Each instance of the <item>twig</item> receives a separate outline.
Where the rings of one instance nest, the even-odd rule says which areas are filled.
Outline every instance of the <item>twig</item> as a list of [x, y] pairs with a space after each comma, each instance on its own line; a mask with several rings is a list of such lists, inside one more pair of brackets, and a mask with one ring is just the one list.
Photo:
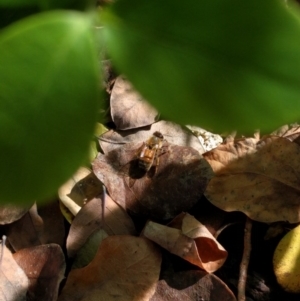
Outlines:
[[247, 217], [246, 219], [244, 232], [244, 248], [243, 255], [240, 266], [240, 271], [238, 283], [238, 296], [237, 300], [240, 301], [245, 301], [246, 299], [245, 291], [246, 289], [247, 271], [250, 258], [251, 250], [251, 235], [252, 223], [251, 219]]
[[2, 251], [1, 249], [0, 264], [0, 268], [2, 264], [2, 262], [4, 251], [6, 240], [7, 237], [4, 235], [2, 237], [1, 247]]
[[105, 213], [106, 197], [106, 188], [103, 184], [102, 186], [103, 190], [102, 194], [103, 192], [102, 203], [102, 219], [101, 224], [102, 222], [102, 227], [104, 226], [105, 222]]

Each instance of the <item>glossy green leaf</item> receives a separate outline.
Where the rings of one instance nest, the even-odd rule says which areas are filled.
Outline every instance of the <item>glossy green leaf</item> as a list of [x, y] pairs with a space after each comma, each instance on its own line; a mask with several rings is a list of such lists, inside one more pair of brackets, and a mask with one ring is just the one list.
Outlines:
[[120, 71], [126, 74], [143, 96], [154, 104], [163, 115], [182, 123], [195, 124], [217, 130], [225, 130], [238, 129], [242, 131], [253, 131], [254, 129], [271, 130], [284, 123], [297, 121], [300, 115], [300, 31], [299, 12], [285, 6], [284, 1], [274, 0], [254, 0], [250, 1], [228, 0], [210, 0], [200, 1], [188, 0], [184, 2], [168, 0], [134, 0], [130, 2], [119, 0], [103, 12], [101, 17], [104, 25], [104, 34], [109, 52]]
[[87, 158], [89, 145], [93, 135], [99, 103], [99, 74], [97, 58], [95, 47], [95, 41], [89, 16], [81, 13], [69, 12], [54, 12], [36, 15], [18, 22], [2, 31], [0, 37], [0, 162], [0, 202], [24, 202], [43, 199], [53, 195], [58, 187], [73, 174], [79, 165]]

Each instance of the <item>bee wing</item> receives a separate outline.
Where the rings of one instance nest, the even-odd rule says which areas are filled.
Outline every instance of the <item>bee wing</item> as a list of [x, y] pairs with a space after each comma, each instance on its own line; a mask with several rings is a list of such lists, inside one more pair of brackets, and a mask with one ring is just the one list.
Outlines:
[[139, 167], [139, 156], [142, 151], [143, 151], [145, 145], [144, 142], [141, 146], [139, 143], [139, 147], [133, 149], [127, 150], [125, 151], [127, 152], [126, 157], [127, 159], [125, 164], [121, 166], [118, 173], [123, 176], [134, 178], [136, 179], [141, 177], [142, 176], [141, 171]]

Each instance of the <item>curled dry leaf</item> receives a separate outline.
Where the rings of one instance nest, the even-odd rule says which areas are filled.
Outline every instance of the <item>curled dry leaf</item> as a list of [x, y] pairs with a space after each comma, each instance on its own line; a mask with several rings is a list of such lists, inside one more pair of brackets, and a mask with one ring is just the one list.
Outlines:
[[125, 144], [130, 143], [141, 143], [147, 140], [153, 133], [157, 131], [163, 134], [163, 135], [168, 142], [174, 144], [181, 146], [187, 146], [192, 147], [197, 150], [200, 154], [204, 154], [205, 150], [201, 144], [196, 136], [189, 130], [185, 127], [179, 125], [168, 121], [160, 121], [155, 123], [148, 127], [124, 131], [117, 131], [111, 130], [99, 137], [99, 141], [101, 148], [105, 154], [111, 151], [116, 148], [121, 147]]
[[209, 180], [212, 176], [212, 171], [209, 165], [196, 150], [190, 147], [185, 147], [174, 145], [164, 141], [160, 150], [154, 163], [149, 172], [145, 172], [139, 165], [138, 158], [139, 153], [143, 144], [130, 143], [121, 148], [117, 148], [106, 155], [99, 154], [92, 164], [94, 172], [100, 181], [104, 183], [111, 197], [124, 208], [129, 209], [134, 213], [161, 219], [167, 219], [172, 218], [181, 212], [190, 209], [200, 198], [204, 191]]
[[119, 299], [123, 301], [130, 301], [135, 300], [144, 301], [148, 301], [155, 291], [156, 284], [159, 278], [161, 259], [161, 255], [157, 247], [147, 239], [133, 236], [110, 236], [103, 240], [93, 261], [87, 266], [83, 268], [72, 270], [69, 275], [65, 286], [58, 300], [61, 301], [75, 301], [73, 300], [88, 301], [105, 300], [107, 301]]
[[13, 205], [2, 205], [4, 206], [0, 206], [0, 224], [2, 225], [11, 223], [19, 219], [28, 212], [28, 211], [30, 207], [19, 206]]
[[258, 143], [251, 139], [246, 139], [227, 143], [219, 146], [215, 149], [203, 155], [211, 165], [216, 175], [211, 180], [206, 190], [205, 195], [214, 205], [226, 211], [242, 211], [252, 219], [262, 222], [266, 222], [287, 221], [291, 223], [295, 223], [300, 221], [300, 196], [299, 192], [300, 188], [299, 180], [300, 176], [300, 146], [282, 137], [271, 136], [262, 138]]
[[142, 235], [155, 242], [172, 253], [203, 269], [208, 272], [214, 272], [222, 266], [227, 257], [227, 252], [216, 240], [204, 225], [203, 225], [192, 216], [184, 213], [178, 216], [167, 226], [166, 226], [150, 221], [146, 225], [142, 233]]
[[298, 143], [299, 145], [298, 139], [297, 139], [300, 135], [300, 126], [297, 124], [296, 124], [289, 125], [285, 125], [283, 126], [271, 133], [272, 136], [278, 136], [286, 138], [291, 141], [294, 141]]
[[28, 279], [24, 272], [16, 262], [8, 248], [4, 244], [4, 246], [0, 251], [1, 258], [0, 267], [0, 300], [26, 301], [26, 295], [28, 287]]
[[91, 234], [95, 231], [100, 229], [104, 230], [107, 235], [135, 235], [135, 228], [131, 218], [127, 214], [124, 209], [117, 204], [106, 194], [105, 203], [104, 221], [102, 221], [102, 205], [103, 199], [99, 198], [95, 198], [88, 202], [79, 212], [73, 221], [68, 236], [66, 245], [69, 258], [70, 257], [74, 257], [79, 249], [84, 245]]
[[124, 130], [140, 127], [152, 124], [156, 121], [158, 114], [155, 108], [154, 108], [145, 100], [142, 97], [123, 76], [119, 76], [116, 80], [114, 86], [112, 90], [110, 101], [110, 106], [112, 118], [117, 128], [117, 129]]
[[233, 293], [223, 281], [213, 274], [209, 274], [204, 271], [199, 271], [191, 270], [189, 271], [179, 272], [172, 274], [167, 278], [159, 281], [155, 293], [149, 301], [180, 301], [184, 300], [195, 301], [237, 301]]
[[61, 210], [66, 219], [71, 222], [83, 205], [87, 203], [88, 201], [102, 193], [102, 185], [94, 174], [88, 169], [82, 166], [72, 177], [71, 179], [66, 182], [63, 186], [61, 186], [58, 192], [61, 203]]
[[25, 272], [29, 280], [29, 284], [28, 295], [30, 300], [56, 301], [57, 300], [59, 284], [64, 277], [65, 267], [65, 261], [63, 252], [59, 245], [55, 244], [50, 244], [46, 245], [42, 245], [30, 248], [23, 249], [12, 255], [18, 264]]

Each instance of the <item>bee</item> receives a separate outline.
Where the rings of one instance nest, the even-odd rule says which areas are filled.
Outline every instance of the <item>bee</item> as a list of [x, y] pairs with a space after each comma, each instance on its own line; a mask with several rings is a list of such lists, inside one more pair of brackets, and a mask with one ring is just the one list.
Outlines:
[[155, 166], [157, 167], [159, 163], [159, 155], [160, 155], [164, 139], [163, 135], [159, 132], [157, 131], [153, 133], [153, 135], [145, 142], [144, 142], [142, 147], [138, 156], [138, 167], [146, 172], [148, 172], [154, 164], [155, 161]]
[[143, 142], [142, 146], [138, 148], [134, 156], [134, 159], [130, 162], [129, 169], [127, 176], [130, 178], [129, 182], [129, 186], [132, 187], [137, 179], [142, 179], [146, 174], [148, 178], [153, 177], [156, 173], [159, 163], [159, 156], [163, 153], [162, 150], [164, 140], [164, 136], [160, 132], [156, 131], [152, 135], [147, 141]]

